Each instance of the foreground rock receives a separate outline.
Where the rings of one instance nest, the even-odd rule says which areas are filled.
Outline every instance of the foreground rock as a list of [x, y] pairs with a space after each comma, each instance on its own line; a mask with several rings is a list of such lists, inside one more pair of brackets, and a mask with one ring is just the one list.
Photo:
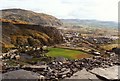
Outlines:
[[13, 71], [5, 73], [2, 75], [3, 80], [8, 79], [37, 79], [35, 80], [40, 79], [40, 75], [37, 73], [32, 72], [24, 70], [15, 70], [17, 71]]
[[118, 71], [120, 67], [120, 66], [112, 66], [114, 67], [104, 68], [95, 68], [92, 70], [90, 70], [90, 72], [96, 75], [104, 78], [110, 80], [118, 80], [119, 78]]
[[69, 79], [74, 80], [76, 80], [77, 79], [82, 81], [84, 79], [86, 81], [94, 81], [96, 78], [98, 81], [102, 81], [97, 77], [95, 77], [97, 76], [93, 74], [89, 72], [88, 72], [84, 69], [80, 71], [79, 71], [74, 74], [72, 74], [74, 75], [69, 78], [66, 78], [66, 80], [71, 80]]
[[[26, 74], [27, 74], [27, 72], [31, 72], [31, 70], [34, 75], [33, 71], [34, 72], [40, 73], [37, 75], [39, 76], [40, 74], [40, 78], [42, 76], [43, 78], [49, 80], [47, 81], [52, 80], [56, 80], [54, 81], [64, 79], [66, 80], [67, 79], [73, 80], [71, 79], [76, 79], [81, 80], [79, 79], [84, 79], [88, 81], [91, 80], [91, 81], [93, 80], [97, 80], [95, 79], [99, 80], [100, 78], [100, 80], [104, 78], [105, 79], [104, 81], [108, 80], [112, 80], [119, 79], [115, 77], [119, 75], [115, 74], [118, 73], [118, 69], [117, 67], [113, 68], [116, 64], [116, 66], [118, 65], [117, 62], [118, 62], [116, 57], [116, 60], [115, 60], [111, 58], [96, 57], [90, 58], [85, 58], [76, 60], [72, 60], [66, 59], [62, 57], [60, 57], [48, 63], [37, 64], [35, 65], [28, 65], [20, 66], [20, 65], [16, 68], [17, 67], [12, 67], [8, 65], [5, 67], [8, 67], [4, 70], [7, 70], [3, 73], [7, 72], [6, 76], [8, 77], [6, 78], [10, 77], [14, 77], [12, 78], [18, 77], [16, 72], [20, 70], [17, 69], [24, 69], [25, 73], [24, 72], [20, 73], [21, 72], [17, 72], [21, 74], [20, 75], [18, 74], [20, 76], [22, 75], [23, 76], [22, 79], [24, 79], [24, 76], [27, 76], [29, 78], [31, 78], [31, 77], [29, 77], [29, 74], [28, 75], [23, 75]], [[12, 75], [12, 74], [16, 74], [17, 75]], [[9, 72], [10, 70], [12, 72]], [[8, 74], [9, 73], [9, 76]], [[30, 75], [31, 76], [33, 75]]]

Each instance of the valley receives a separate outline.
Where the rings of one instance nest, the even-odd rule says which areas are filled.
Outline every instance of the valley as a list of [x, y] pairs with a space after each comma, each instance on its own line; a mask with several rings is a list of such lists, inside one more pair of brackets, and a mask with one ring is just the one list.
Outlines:
[[[118, 57], [120, 53], [119, 40], [118, 30], [116, 24], [113, 22], [107, 22], [88, 20], [72, 20], [58, 19], [50, 15], [45, 14], [41, 13], [38, 13], [31, 11], [19, 9], [5, 9], [7, 10], [2, 10], [3, 16], [0, 20], [2, 24], [2, 39], [0, 42], [2, 45], [2, 51], [0, 56], [2, 65], [1, 63], [2, 70], [1, 68], [1, 73], [3, 73], [3, 79], [11, 79], [18, 78], [22, 79], [25, 78], [26, 80], [26, 75], [30, 80], [30, 76], [33, 77], [38, 80], [52, 80], [57, 81], [66, 79], [70, 79], [74, 78], [73, 74], [80, 74], [76, 72], [83, 72], [87, 73], [90, 77], [94, 76], [94, 78], [90, 79], [92, 81], [92, 79], [98, 79], [102, 81], [109, 80], [116, 80], [118, 75], [112, 76], [114, 77], [108, 77], [112, 75], [104, 71], [105, 74], [100, 74], [93, 71], [97, 68], [98, 69], [102, 69], [106, 68], [110, 71], [111, 71], [111, 67], [116, 69], [116, 66], [119, 66], [120, 64]], [[13, 73], [18, 73], [21, 72], [18, 76], [14, 75], [10, 75]], [[31, 74], [38, 73], [34, 75], [27, 75], [27, 73]], [[84, 78], [88, 80], [88, 77]], [[24, 72], [25, 76], [22, 75]], [[105, 78], [102, 80], [100, 79]], [[109, 75], [107, 76], [104, 75]], [[80, 78], [79, 76], [78, 79]]]

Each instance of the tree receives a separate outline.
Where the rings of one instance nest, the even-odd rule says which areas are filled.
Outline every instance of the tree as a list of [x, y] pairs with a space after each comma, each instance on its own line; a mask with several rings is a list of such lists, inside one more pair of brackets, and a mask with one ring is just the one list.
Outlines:
[[24, 45], [24, 41], [23, 43], [24, 40], [20, 37], [17, 37], [16, 41], [17, 45], [22, 46]]
[[38, 39], [30, 38], [28, 38], [28, 42], [30, 46], [39, 46], [41, 43]]

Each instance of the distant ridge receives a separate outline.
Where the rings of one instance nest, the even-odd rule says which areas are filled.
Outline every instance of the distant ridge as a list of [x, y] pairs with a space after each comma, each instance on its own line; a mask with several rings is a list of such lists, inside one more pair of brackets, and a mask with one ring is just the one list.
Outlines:
[[85, 26], [92, 27], [96, 27], [99, 28], [97, 27], [106, 28], [118, 28], [118, 23], [113, 21], [106, 21], [92, 20], [88, 20], [74, 19], [61, 19], [61, 20], [65, 25], [69, 25], [67, 24], [72, 25], [76, 25]]

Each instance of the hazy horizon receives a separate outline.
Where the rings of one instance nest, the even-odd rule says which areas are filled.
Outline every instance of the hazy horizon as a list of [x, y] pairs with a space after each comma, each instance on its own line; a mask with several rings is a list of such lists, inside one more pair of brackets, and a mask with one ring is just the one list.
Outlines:
[[47, 14], [52, 15], [60, 19], [73, 19], [90, 20], [94, 20], [107, 21], [111, 21], [118, 22], [118, 1], [120, 0], [90, 0], [92, 1], [88, 0], [83, 0], [85, 1], [81, 0], [52, 0], [54, 1], [46, 0], [35, 0], [37, 1], [33, 0], [23, 0], [25, 1], [21, 0], [22, 1], [16, 0], [1, 0], [0, 7], [1, 10], [4, 9], [18, 8], [22, 9], [29, 10], [39, 13], [43, 13]]

